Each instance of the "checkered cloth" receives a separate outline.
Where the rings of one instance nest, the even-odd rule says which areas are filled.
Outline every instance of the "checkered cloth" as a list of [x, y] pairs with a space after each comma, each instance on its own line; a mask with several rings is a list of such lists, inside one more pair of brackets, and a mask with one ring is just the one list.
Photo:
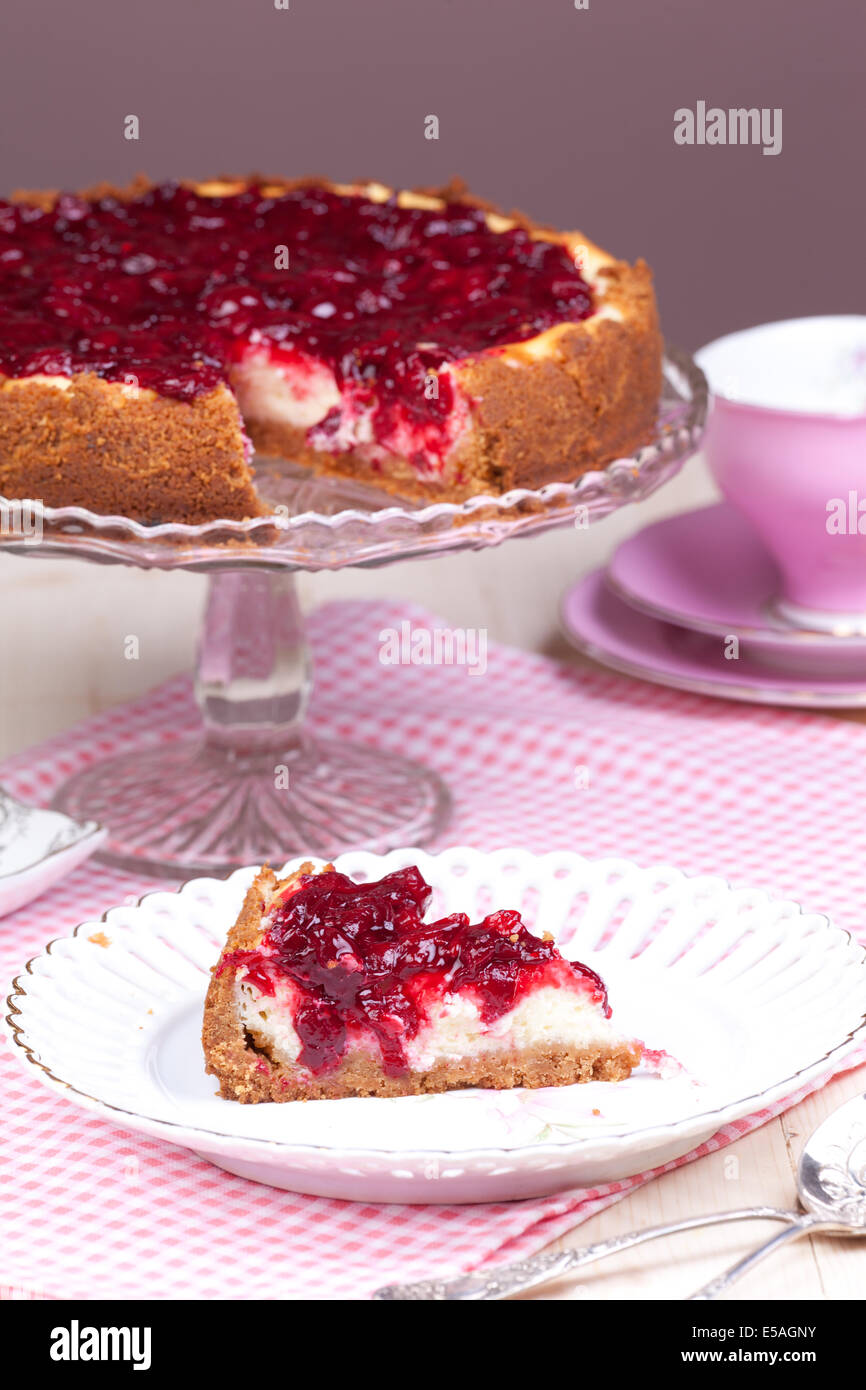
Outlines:
[[[664, 860], [691, 872], [712, 872], [804, 902], [866, 940], [866, 727], [810, 714], [728, 704], [593, 671], [585, 672], [518, 650], [491, 646], [483, 678], [457, 666], [391, 666], [380, 663], [380, 633], [409, 620], [414, 628], [437, 621], [407, 606], [345, 602], [323, 607], [310, 623], [318, 678], [310, 721], [314, 731], [405, 752], [438, 769], [454, 793], [454, 815], [441, 843], [576, 849], [589, 856], [620, 855], [645, 864]], [[374, 1205], [295, 1195], [229, 1176], [186, 1150], [124, 1132], [53, 1095], [14, 1060], [8, 1037], [0, 1048], [3, 1123], [0, 1129], [0, 1283], [8, 1297], [364, 1297], [383, 1282], [464, 1272], [473, 1267], [527, 1255], [655, 1175], [539, 1200], [465, 1207]], [[112, 711], [5, 763], [0, 778], [19, 797], [45, 803], [59, 782], [79, 766], [134, 745], [138, 736], [196, 728], [196, 712], [188, 680], [176, 679], [131, 705]], [[38, 901], [0, 922], [0, 976], [7, 980], [50, 939], [155, 884], [89, 864]], [[720, 1148], [778, 1113], [764, 1111], [723, 1130], [681, 1163]]]

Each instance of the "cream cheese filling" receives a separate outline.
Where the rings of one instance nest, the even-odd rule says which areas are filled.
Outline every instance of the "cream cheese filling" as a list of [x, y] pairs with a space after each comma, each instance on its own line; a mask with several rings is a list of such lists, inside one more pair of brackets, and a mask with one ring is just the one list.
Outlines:
[[[490, 1023], [484, 1022], [479, 1007], [468, 991], [443, 996], [431, 1009], [428, 1020], [413, 1038], [404, 1040], [404, 1051], [409, 1069], [416, 1072], [430, 1071], [438, 1063], [482, 1056], [496, 1057], [534, 1049], [596, 1049], [615, 1046], [623, 1040], [597, 1004], [592, 1003], [583, 990], [543, 985], [523, 997], [513, 1009]], [[278, 983], [274, 997], [262, 995], [248, 980], [235, 979], [235, 1001], [241, 1025], [270, 1056], [287, 1067], [295, 1067], [303, 1047], [293, 1024], [294, 1012], [301, 995], [290, 979]], [[349, 1051], [377, 1054], [378, 1044], [372, 1034], [349, 1037]]]

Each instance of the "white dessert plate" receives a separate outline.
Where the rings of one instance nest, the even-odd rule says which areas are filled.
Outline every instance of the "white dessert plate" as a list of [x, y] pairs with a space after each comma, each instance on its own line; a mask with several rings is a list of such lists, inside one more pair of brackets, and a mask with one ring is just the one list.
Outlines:
[[589, 861], [568, 850], [540, 856], [512, 849], [488, 853], [460, 847], [432, 856], [419, 849], [342, 855], [337, 866], [360, 880], [416, 863], [435, 889], [434, 911], [482, 914], [503, 906], [519, 907], [536, 930], [552, 932], [564, 953], [597, 969], [608, 984], [615, 1023], [655, 1052], [628, 1081], [538, 1090], [466, 1091], [427, 1096], [243, 1105], [219, 1098], [203, 1064], [199, 1030], [208, 974], [255, 870], [240, 870], [226, 880], [194, 879], [177, 892], [152, 892], [134, 906], [120, 906], [51, 944], [14, 983], [7, 1020], [20, 1057], [48, 1087], [118, 1126], [189, 1148], [233, 1173], [292, 1190], [347, 1199], [390, 1202], [484, 1202], [523, 1198], [615, 1181], [680, 1157], [732, 1121], [772, 1105], [833, 1070], [866, 1036], [866, 952], [849, 935], [791, 902], [774, 901], [761, 891], [735, 889], [719, 878], [688, 877], [670, 866], [643, 868], [622, 859]]
[[11, 913], [39, 896], [94, 853], [106, 837], [106, 830], [94, 821], [80, 823], [56, 811], [26, 805], [0, 787], [0, 918]]

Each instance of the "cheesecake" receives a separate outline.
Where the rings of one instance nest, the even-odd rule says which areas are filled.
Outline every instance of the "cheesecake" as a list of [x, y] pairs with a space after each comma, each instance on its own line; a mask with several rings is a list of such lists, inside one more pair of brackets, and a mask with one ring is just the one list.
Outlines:
[[329, 865], [318, 870], [308, 861], [282, 881], [266, 866], [256, 875], [212, 973], [205, 1004], [202, 1039], [207, 1072], [218, 1079], [220, 1096], [244, 1103], [366, 1096], [390, 1097], [466, 1088], [542, 1087], [625, 1079], [640, 1061], [640, 1045], [621, 1036], [612, 1025], [605, 986], [594, 970], [563, 957], [550, 936], [533, 935], [516, 910], [498, 910], [474, 925], [464, 912], [427, 922], [432, 891], [416, 866], [396, 870], [377, 881], [358, 883]]
[[636, 451], [654, 435], [661, 381], [662, 348], [650, 271], [614, 258], [578, 232], [559, 232], [475, 198], [461, 185], [401, 192], [381, 184], [253, 178], [155, 184], [142, 177], [125, 190], [103, 186], [81, 193], [21, 192], [0, 203], [0, 494], [156, 523], [247, 519], [272, 510], [256, 486], [254, 454], [370, 484], [411, 501], [457, 501], [571, 480]]

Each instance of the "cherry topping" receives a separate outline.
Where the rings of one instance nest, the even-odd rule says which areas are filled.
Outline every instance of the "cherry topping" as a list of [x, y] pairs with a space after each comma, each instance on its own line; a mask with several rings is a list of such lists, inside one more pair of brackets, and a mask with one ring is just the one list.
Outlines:
[[[453, 203], [441, 209], [408, 208], [305, 186], [273, 198], [254, 186], [234, 195], [208, 199], [176, 184], [164, 184], [127, 203], [110, 196], [91, 202], [65, 193], [51, 211], [0, 202], [0, 372], [9, 376], [90, 371], [111, 381], [129, 378], [172, 398], [191, 399], [215, 387], [251, 346], [266, 347], [276, 359], [300, 352], [326, 362], [341, 387], [348, 383], [356, 403], [375, 405], [374, 434], [392, 440], [401, 421], [419, 428], [422, 445], [432, 447], [454, 404], [446, 376], [429, 389], [438, 368], [475, 352], [534, 335], [559, 322], [583, 319], [593, 312], [591, 292], [561, 245], [534, 239], [521, 227], [493, 233], [480, 210]], [[340, 421], [332, 417], [317, 428], [326, 448]]]

